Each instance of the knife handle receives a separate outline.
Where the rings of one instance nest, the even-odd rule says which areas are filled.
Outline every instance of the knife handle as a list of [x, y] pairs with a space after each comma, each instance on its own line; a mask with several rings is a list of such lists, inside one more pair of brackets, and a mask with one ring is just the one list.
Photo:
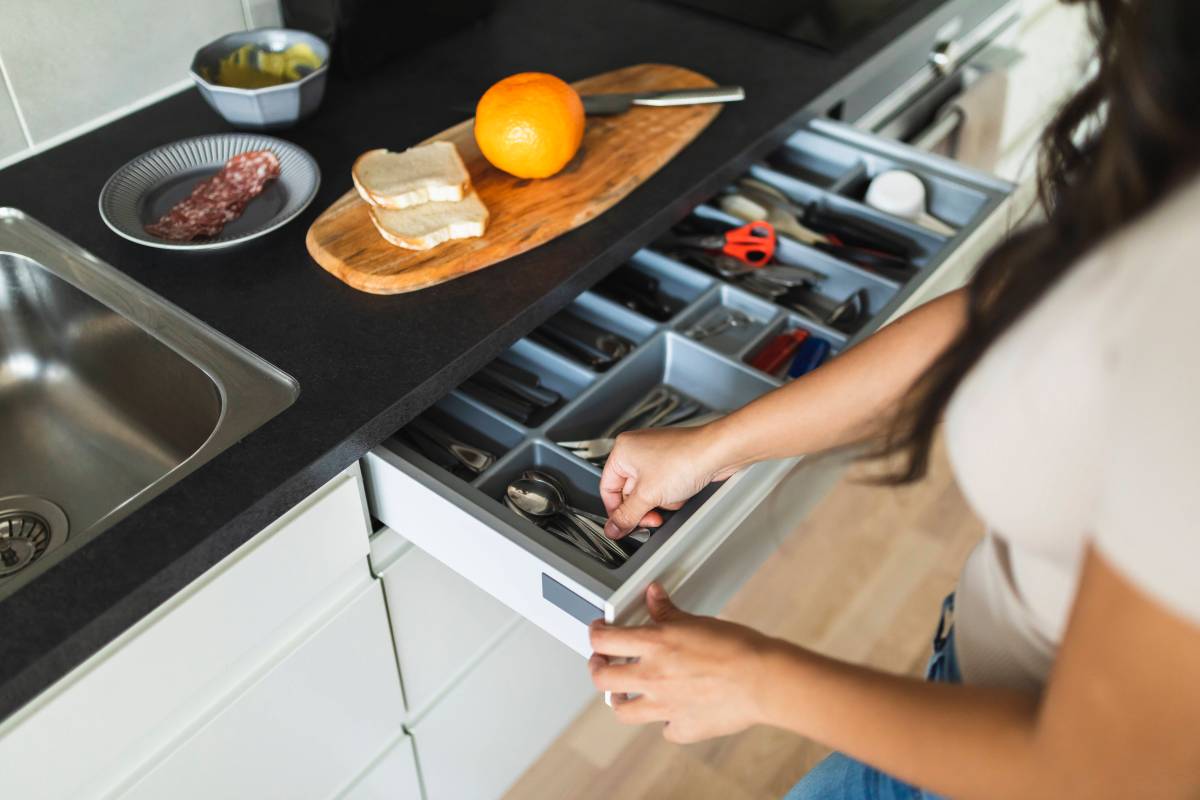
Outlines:
[[634, 105], [653, 106], [658, 107], [733, 102], [743, 100], [745, 96], [744, 89], [739, 86], [722, 86], [700, 89], [674, 90], [640, 94], [633, 99]]

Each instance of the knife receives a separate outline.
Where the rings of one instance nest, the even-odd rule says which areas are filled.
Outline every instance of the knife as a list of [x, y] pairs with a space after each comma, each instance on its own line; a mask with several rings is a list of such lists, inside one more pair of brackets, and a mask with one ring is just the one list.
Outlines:
[[742, 86], [722, 86], [709, 88], [630, 93], [586, 95], [582, 97], [585, 113], [591, 115], [608, 115], [619, 114], [629, 110], [634, 105], [660, 107], [732, 102], [743, 100], [745, 95]]

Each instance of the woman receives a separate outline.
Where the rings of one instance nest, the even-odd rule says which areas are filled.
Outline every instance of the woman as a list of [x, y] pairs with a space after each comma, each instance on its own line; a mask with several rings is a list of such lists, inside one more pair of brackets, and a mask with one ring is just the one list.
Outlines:
[[964, 493], [992, 531], [970, 556], [949, 606], [957, 620], [936, 638], [930, 683], [889, 675], [835, 661], [737, 625], [684, 613], [655, 585], [646, 595], [654, 623], [637, 628], [594, 625], [591, 667], [596, 686], [625, 696], [614, 711], [626, 723], [665, 722], [665, 738], [681, 743], [731, 733], [758, 722], [789, 729], [839, 749], [791, 791], [792, 800], [945, 796], [969, 798], [1200, 797], [1200, 354], [1200, 177], [1200, 10], [1192, 0], [1091, 0], [1099, 53], [1099, 72], [1061, 111], [1044, 138], [1043, 221], [1014, 236], [987, 258], [969, 286], [918, 308], [826, 366], [704, 428], [644, 431], [621, 436], [600, 483], [613, 537], [662, 520], [655, 508], [675, 509], [702, 487], [756, 461], [874, 441], [876, 453], [902, 457], [896, 483], [922, 476], [935, 430], [944, 417], [948, 452]]

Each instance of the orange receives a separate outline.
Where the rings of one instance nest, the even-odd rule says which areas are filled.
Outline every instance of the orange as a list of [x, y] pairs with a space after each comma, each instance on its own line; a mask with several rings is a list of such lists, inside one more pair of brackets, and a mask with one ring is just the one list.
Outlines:
[[504, 78], [486, 91], [477, 105], [474, 130], [476, 140], [483, 155], [494, 166], [519, 178], [545, 178], [556, 174], [573, 159], [579, 148], [584, 134], [585, 116], [581, 99], [575, 90], [561, 79], [545, 73], [527, 72]]

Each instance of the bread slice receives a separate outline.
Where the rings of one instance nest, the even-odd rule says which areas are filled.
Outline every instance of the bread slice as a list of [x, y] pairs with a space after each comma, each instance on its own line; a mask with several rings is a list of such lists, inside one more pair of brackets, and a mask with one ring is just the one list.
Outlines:
[[447, 142], [434, 142], [396, 153], [383, 149], [375, 149], [362, 154], [352, 165], [352, 179], [359, 194], [369, 204], [383, 208], [401, 209], [429, 202], [454, 202], [462, 200], [470, 189], [470, 177], [454, 144]]
[[371, 206], [370, 211], [371, 219], [384, 239], [396, 246], [413, 250], [428, 250], [448, 240], [481, 237], [486, 229], [489, 216], [488, 210], [473, 190], [461, 200], [456, 202], [433, 202], [403, 209], [390, 209]]

